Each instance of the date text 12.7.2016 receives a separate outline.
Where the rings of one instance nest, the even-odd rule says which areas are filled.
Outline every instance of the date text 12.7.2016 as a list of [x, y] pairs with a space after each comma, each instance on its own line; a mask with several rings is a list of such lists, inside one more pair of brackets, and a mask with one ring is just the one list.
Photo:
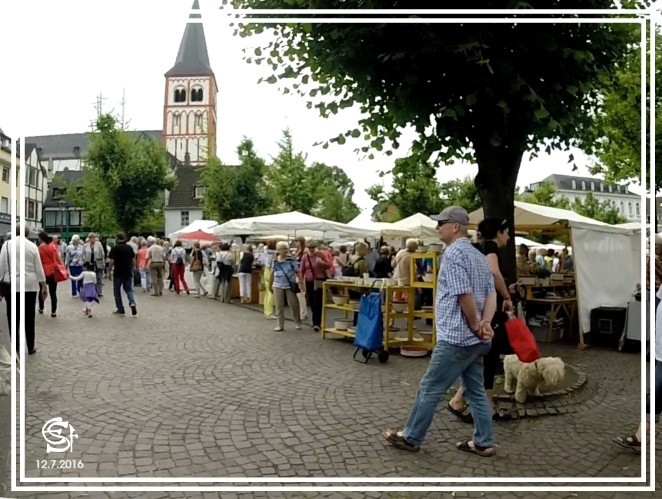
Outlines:
[[79, 469], [84, 468], [84, 464], [81, 460], [71, 459], [59, 459], [57, 460], [36, 460], [38, 470], [39, 469]]

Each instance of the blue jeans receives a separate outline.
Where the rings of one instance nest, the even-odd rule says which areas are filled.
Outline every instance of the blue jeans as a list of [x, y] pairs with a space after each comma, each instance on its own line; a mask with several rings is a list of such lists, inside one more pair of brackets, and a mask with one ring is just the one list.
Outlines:
[[484, 388], [483, 371], [483, 356], [489, 352], [491, 345], [485, 343], [467, 347], [460, 347], [441, 341], [436, 344], [427, 370], [422, 380], [408, 420], [403, 432], [404, 438], [410, 443], [418, 445], [422, 443], [433, 418], [437, 406], [442, 397], [458, 377], [461, 378], [465, 399], [469, 401], [472, 415], [475, 423], [473, 441], [477, 446], [490, 447], [495, 445], [492, 423], [492, 410]]
[[[662, 362], [656, 360], [655, 365], [655, 384], [654, 391], [655, 403], [656, 403], [654, 419], [656, 422], [660, 420], [660, 415], [662, 412]], [[647, 399], [646, 420], [650, 421], [651, 414], [650, 399], [650, 390], [647, 394]]]
[[115, 276], [113, 279], [113, 286], [116, 308], [119, 313], [124, 313], [125, 311], [121, 294], [121, 289], [123, 288], [129, 301], [129, 306], [136, 303], [133, 291], [133, 274], [125, 277]]
[[[69, 265], [69, 274], [74, 277], [79, 276], [83, 270], [83, 266], [77, 266]], [[78, 292], [82, 285], [81, 281], [73, 281], [72, 279], [71, 284], [72, 296], [77, 296]]]

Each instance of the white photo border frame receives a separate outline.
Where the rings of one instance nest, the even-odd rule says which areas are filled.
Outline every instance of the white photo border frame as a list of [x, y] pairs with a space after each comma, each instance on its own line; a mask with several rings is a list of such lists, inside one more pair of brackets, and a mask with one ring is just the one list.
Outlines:
[[[536, 15], [560, 15], [559, 11], [551, 9], [528, 10], [518, 9], [396, 9], [343, 9], [341, 14], [328, 9], [225, 9], [221, 8], [222, 13], [233, 18], [226, 21], [271, 24], [298, 23], [363, 23], [437, 24], [534, 23], [616, 23], [639, 24], [642, 32], [642, 96], [646, 93], [647, 72], [646, 61], [647, 25], [651, 36], [650, 53], [651, 75], [655, 74], [655, 50], [654, 37], [656, 24], [652, 9], [581, 9], [562, 11], [562, 15], [639, 15], [639, 19], [605, 18], [535, 18]], [[646, 434], [642, 432], [642, 472], [640, 478], [627, 480], [618, 477], [554, 478], [523, 477], [515, 478], [497, 478], [478, 477], [470, 479], [448, 477], [440, 478], [419, 477], [403, 478], [361, 478], [245, 477], [223, 478], [190, 477], [165, 479], [161, 477], [63, 477], [33, 478], [25, 477], [25, 378], [22, 374], [19, 379], [20, 391], [20, 483], [151, 483], [160, 484], [183, 483], [350, 483], [449, 483], [563, 483], [646, 483]], [[650, 437], [651, 481], [647, 486], [624, 487], [584, 486], [483, 487], [469, 486], [392, 486], [388, 487], [268, 486], [239, 487], [235, 486], [173, 486], [166, 489], [162, 486], [19, 486], [16, 482], [16, 376], [15, 321], [12, 321], [12, 394], [11, 420], [14, 429], [12, 436], [11, 491], [53, 492], [132, 491], [216, 491], [220, 492], [261, 491], [457, 491], [639, 491], [655, 491], [655, 451], [654, 421]], [[373, 14], [406, 15], [467, 15], [472, 17], [462, 18], [305, 18], [237, 18], [244, 15], [304, 15], [338, 15]], [[25, 219], [25, 143], [22, 135], [20, 139], [21, 154], [18, 176], [19, 219], [23, 228]], [[642, 157], [641, 164], [642, 186], [647, 178], [646, 157], [646, 99], [642, 99]], [[641, 421], [645, 420], [645, 395], [646, 389], [644, 343], [642, 342], [642, 384]], [[645, 275], [646, 247], [646, 231], [642, 229], [642, 276]], [[24, 325], [25, 305], [22, 299], [19, 308], [21, 337], [25, 338]], [[655, 197], [651, 196], [649, 224], [655, 222]], [[654, 105], [650, 107], [650, 131], [653, 138], [655, 133]], [[479, 18], [480, 14], [524, 16], [520, 18]], [[651, 331], [654, 331], [654, 300], [650, 309]], [[650, 174], [654, 186], [655, 162], [651, 161]], [[655, 96], [654, 78], [651, 78], [651, 103]], [[24, 260], [22, 258], [20, 282], [22, 287], [24, 275]], [[651, 158], [655, 157], [654, 139], [650, 141]], [[650, 369], [650, 387], [654, 386], [654, 369]], [[12, 152], [12, 178], [15, 178], [15, 158]], [[25, 341], [21, 341], [21, 358], [25, 358]], [[16, 233], [16, 217], [12, 215], [12, 232]], [[645, 329], [646, 323], [642, 320], [642, 338], [646, 338]], [[188, 23], [202, 23], [202, 19], [188, 19]], [[651, 365], [655, 365], [654, 349], [651, 349]], [[645, 194], [642, 194], [642, 206], [646, 206]], [[26, 250], [21, 242], [21, 255]], [[653, 277], [653, 264], [648, 270]], [[655, 402], [652, 396], [651, 413]]]

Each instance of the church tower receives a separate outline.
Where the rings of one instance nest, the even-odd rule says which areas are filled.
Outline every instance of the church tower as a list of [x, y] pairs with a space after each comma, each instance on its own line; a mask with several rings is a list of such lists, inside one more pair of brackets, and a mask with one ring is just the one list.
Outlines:
[[210, 65], [205, 36], [200, 14], [198, 0], [194, 0], [189, 20], [184, 32], [175, 64], [165, 75], [166, 80], [163, 125], [163, 137], [166, 149], [182, 162], [186, 162], [187, 154], [191, 165], [204, 165], [208, 157], [216, 155], [216, 130], [217, 122], [216, 109], [218, 88], [215, 77]]

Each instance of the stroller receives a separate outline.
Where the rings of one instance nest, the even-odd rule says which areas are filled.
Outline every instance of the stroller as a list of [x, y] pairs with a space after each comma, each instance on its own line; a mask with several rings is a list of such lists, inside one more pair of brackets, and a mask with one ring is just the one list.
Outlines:
[[[387, 363], [389, 356], [389, 352], [383, 348], [383, 329], [382, 296], [381, 289], [373, 292], [374, 282], [368, 292], [361, 297], [355, 336], [354, 343], [357, 348], [354, 353], [353, 358], [356, 362], [367, 363], [373, 354], [376, 354], [380, 363]], [[357, 359], [357, 355], [360, 350], [364, 361]]]

